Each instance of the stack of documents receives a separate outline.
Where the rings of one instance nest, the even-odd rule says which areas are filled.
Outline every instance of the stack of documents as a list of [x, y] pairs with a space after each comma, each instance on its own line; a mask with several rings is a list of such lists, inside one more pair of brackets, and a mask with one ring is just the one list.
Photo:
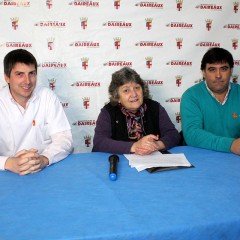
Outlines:
[[183, 153], [177, 154], [163, 154], [160, 152], [156, 151], [149, 155], [142, 156], [134, 154], [124, 154], [124, 155], [129, 161], [129, 166], [134, 167], [139, 171], [146, 170], [144, 169], [155, 167], [190, 167], [192, 166], [186, 158], [184, 154]]

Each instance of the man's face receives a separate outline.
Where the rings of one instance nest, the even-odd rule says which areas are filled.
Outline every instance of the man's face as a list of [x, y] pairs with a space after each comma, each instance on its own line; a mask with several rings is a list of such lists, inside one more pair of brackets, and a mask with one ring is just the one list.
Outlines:
[[225, 93], [228, 89], [229, 82], [232, 74], [232, 70], [234, 69], [231, 69], [228, 63], [214, 63], [212, 64], [206, 64], [206, 68], [203, 71], [203, 76], [206, 82], [209, 89], [214, 93], [218, 94]]
[[23, 63], [16, 63], [12, 70], [10, 74], [10, 77], [7, 77], [6, 74], [4, 76], [6, 81], [9, 85], [10, 89], [10, 91], [15, 101], [19, 103], [21, 106], [25, 107], [27, 102], [31, 96], [32, 93], [36, 85], [37, 77], [36, 70], [34, 64], [27, 65]]

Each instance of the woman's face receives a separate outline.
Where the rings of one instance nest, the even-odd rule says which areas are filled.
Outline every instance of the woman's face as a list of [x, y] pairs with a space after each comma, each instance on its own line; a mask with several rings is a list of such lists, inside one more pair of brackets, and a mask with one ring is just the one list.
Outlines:
[[133, 82], [129, 82], [119, 87], [118, 92], [119, 98], [119, 102], [128, 110], [132, 112], [136, 112], [142, 104], [143, 102], [143, 91], [141, 85]]

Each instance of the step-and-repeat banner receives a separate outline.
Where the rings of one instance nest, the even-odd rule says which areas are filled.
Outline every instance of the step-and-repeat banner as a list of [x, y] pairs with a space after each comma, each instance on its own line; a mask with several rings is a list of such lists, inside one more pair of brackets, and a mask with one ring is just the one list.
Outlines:
[[[233, 54], [235, 65], [232, 81], [238, 83], [240, 70], [240, 49], [239, 45], [240, 33], [240, 19], [239, 0], [224, 1], [220, 0], [162, 0], [152, 1], [130, 0], [36, 0], [0, 0], [0, 62], [9, 51], [18, 48], [23, 48], [33, 53], [38, 60], [38, 83], [52, 89], [58, 96], [63, 106], [71, 125], [75, 144], [75, 152], [87, 152], [91, 151], [96, 120], [100, 110], [108, 100], [108, 86], [111, 80], [112, 73], [125, 66], [135, 69], [148, 84], [152, 98], [160, 102], [166, 109], [177, 129], [181, 130], [180, 102], [183, 92], [189, 87], [201, 81], [200, 63], [203, 55], [210, 47], [222, 47], [227, 49]], [[1, 62], [0, 69], [1, 78], [0, 87], [6, 86], [3, 76], [3, 67]]]

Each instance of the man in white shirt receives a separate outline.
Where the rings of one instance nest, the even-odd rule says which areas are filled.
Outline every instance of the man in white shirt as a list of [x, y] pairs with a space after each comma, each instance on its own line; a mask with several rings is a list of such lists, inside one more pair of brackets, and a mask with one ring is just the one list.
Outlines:
[[20, 175], [24, 175], [37, 172], [48, 166], [61, 160], [68, 156], [73, 151], [73, 143], [71, 129], [68, 121], [61, 104], [57, 97], [50, 89], [41, 87], [36, 87], [37, 79], [37, 63], [35, 58], [29, 51], [22, 49], [17, 49], [8, 53], [4, 59], [4, 76], [5, 80], [9, 85], [0, 90], [0, 170], [8, 170]]

